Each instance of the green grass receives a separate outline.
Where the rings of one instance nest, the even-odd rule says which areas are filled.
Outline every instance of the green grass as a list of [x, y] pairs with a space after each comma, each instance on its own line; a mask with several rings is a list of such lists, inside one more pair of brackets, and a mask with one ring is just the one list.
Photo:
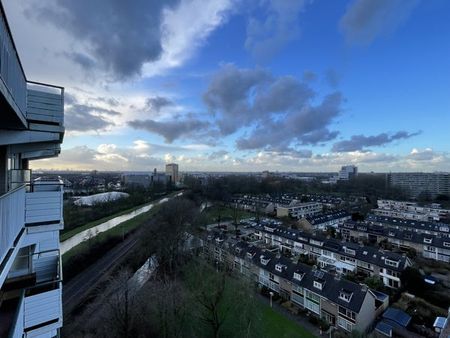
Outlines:
[[[297, 322], [283, 315], [269, 306], [269, 300], [262, 299], [258, 296], [254, 295], [248, 299], [244, 296], [237, 294], [237, 290], [249, 294], [255, 292], [254, 288], [241, 279], [230, 276], [226, 278], [226, 287], [224, 297], [219, 306], [223, 309], [231, 308], [231, 311], [227, 313], [219, 334], [224, 337], [232, 337], [237, 332], [241, 332], [242, 328], [241, 316], [245, 316], [249, 314], [253, 314], [252, 318], [257, 321], [253, 325], [254, 328], [252, 336], [257, 336], [263, 338], [314, 338], [315, 336]], [[193, 328], [204, 327], [199, 337], [204, 338], [209, 337], [210, 327], [205, 325], [194, 316], [193, 319]], [[182, 281], [191, 289], [196, 289], [195, 283], [198, 283], [204, 277], [195, 277], [192, 279], [188, 277]], [[206, 269], [200, 274], [209, 273], [214, 274], [215, 272], [210, 266], [206, 266]], [[214, 279], [210, 280], [206, 279], [205, 283], [215, 283]]]
[[[94, 221], [90, 222], [86, 224], [67, 231], [63, 230], [60, 235], [60, 242], [64, 241], [85, 230], [92, 228], [100, 224], [110, 220], [116, 217], [118, 217], [134, 211], [151, 203], [155, 204], [160, 200], [159, 199], [147, 202], [141, 205], [136, 206], [120, 212], [110, 215]], [[161, 198], [168, 198], [178, 193], [179, 192], [175, 192]]]
[[149, 202], [144, 204], [137, 206], [131, 208], [102, 218], [95, 221], [90, 222], [76, 228], [65, 231], [63, 230], [60, 236], [60, 241], [64, 241], [83, 231], [91, 228], [108, 221], [116, 217], [118, 217], [136, 210], [152, 202]]
[[67, 252], [62, 256], [63, 263], [73, 256], [80, 254], [83, 252], [88, 251], [90, 245], [90, 241], [95, 241], [100, 243], [108, 241], [110, 238], [117, 237], [125, 235], [134, 230], [145, 223], [146, 220], [157, 212], [160, 206], [155, 206], [148, 211], [118, 225], [115, 227], [107, 231], [99, 233], [95, 238], [83, 242], [73, 248]]
[[[206, 217], [208, 224], [216, 223], [220, 214], [221, 221], [230, 221], [234, 219], [235, 210], [232, 208], [215, 205], [212, 206], [203, 211]], [[237, 217], [238, 221], [244, 218], [254, 217], [254, 214], [243, 210], [237, 209]]]
[[263, 304], [260, 301], [258, 305], [262, 313], [261, 326], [262, 324], [262, 330], [267, 338], [297, 338], [295, 337], [303, 338], [316, 337], [309, 332], [304, 328], [297, 323], [289, 319], [278, 312], [274, 310], [268, 305]]

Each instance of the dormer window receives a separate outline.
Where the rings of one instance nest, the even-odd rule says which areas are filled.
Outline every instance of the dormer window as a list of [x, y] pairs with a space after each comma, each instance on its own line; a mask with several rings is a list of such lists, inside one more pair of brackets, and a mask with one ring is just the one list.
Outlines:
[[424, 238], [424, 243], [431, 243], [432, 241], [432, 239], [430, 238]]
[[322, 290], [323, 286], [323, 283], [319, 281], [314, 281], [313, 284], [314, 287], [318, 289]]
[[294, 272], [294, 279], [299, 280], [297, 281], [301, 281], [304, 275], [304, 274], [296, 272]]
[[277, 263], [275, 267], [276, 271], [281, 272], [282, 272], [283, 268], [283, 266], [284, 265], [278, 264]]
[[247, 257], [250, 259], [254, 258], [253, 257], [253, 255], [249, 252], [247, 252]]
[[237, 253], [241, 253], [242, 249], [238, 247], [237, 246], [236, 251]]
[[263, 256], [260, 257], [261, 264], [266, 265], [267, 265], [270, 260], [269, 258], [266, 258]]
[[355, 250], [347, 248], [348, 247], [344, 247], [344, 252], [351, 255], [355, 255]]
[[395, 233], [393, 231], [389, 231], [389, 236], [395, 236]]
[[444, 247], [450, 247], [450, 242], [443, 242]]
[[397, 267], [398, 267], [399, 263], [400, 262], [396, 261], [386, 258], [385, 260], [385, 264], [390, 266]]
[[350, 301], [352, 297], [353, 293], [346, 290], [341, 290], [339, 296], [339, 298], [347, 302], [351, 302]]

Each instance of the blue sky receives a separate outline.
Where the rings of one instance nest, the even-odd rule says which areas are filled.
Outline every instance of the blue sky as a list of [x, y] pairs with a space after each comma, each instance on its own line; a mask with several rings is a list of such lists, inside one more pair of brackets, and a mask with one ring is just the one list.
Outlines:
[[151, 1], [141, 0], [125, 3], [119, 0], [79, 1], [75, 2], [6, 0], [5, 5], [11, 28], [28, 78], [66, 86], [65, 124], [67, 132], [59, 159], [36, 161], [33, 168], [123, 170], [151, 170], [169, 161], [178, 161], [182, 170], [272, 171], [337, 171], [343, 164], [357, 164], [362, 171], [448, 171], [450, 167], [449, 131], [450, 121], [450, 20], [450, 2], [443, 0], [352, 0], [346, 1], [240, 0], [187, 0]]

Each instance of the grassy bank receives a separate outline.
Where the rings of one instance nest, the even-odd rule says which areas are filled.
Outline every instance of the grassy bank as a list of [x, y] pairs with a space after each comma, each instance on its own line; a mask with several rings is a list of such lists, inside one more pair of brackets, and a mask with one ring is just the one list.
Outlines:
[[83, 231], [94, 227], [100, 224], [108, 221], [116, 217], [118, 217], [127, 214], [147, 205], [153, 202], [149, 202], [142, 205], [136, 206], [132, 208], [113, 214], [100, 219], [95, 221], [90, 222], [82, 226], [72, 229], [66, 231], [64, 230], [61, 232], [60, 239], [61, 242], [66, 240]]
[[67, 281], [77, 274], [91, 265], [126, 237], [143, 225], [158, 211], [159, 207], [158, 205], [152, 208], [152, 209], [109, 230], [98, 234], [93, 238], [81, 243], [62, 255], [63, 269], [64, 279]]
[[150, 201], [145, 203], [113, 214], [94, 221], [90, 222], [78, 227], [72, 229], [62, 230], [60, 236], [60, 241], [62, 242], [83, 231], [94, 227], [100, 224], [108, 221], [114, 218], [127, 214], [145, 206], [152, 203], [157, 204], [160, 199], [164, 198], [168, 198], [172, 197], [179, 192], [175, 192], [163, 197], [156, 200]]

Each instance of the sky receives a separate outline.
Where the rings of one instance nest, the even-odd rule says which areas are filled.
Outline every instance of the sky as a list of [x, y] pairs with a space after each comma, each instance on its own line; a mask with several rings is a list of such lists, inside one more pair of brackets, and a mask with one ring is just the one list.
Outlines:
[[445, 0], [207, 0], [95, 0], [64, 1], [60, 0], [3, 0], [10, 26], [28, 79], [65, 86], [65, 136], [60, 157], [34, 161], [31, 167], [43, 169], [150, 171], [172, 161], [178, 163], [181, 171], [338, 171], [342, 165], [355, 164], [362, 171], [450, 171], [450, 2]]

